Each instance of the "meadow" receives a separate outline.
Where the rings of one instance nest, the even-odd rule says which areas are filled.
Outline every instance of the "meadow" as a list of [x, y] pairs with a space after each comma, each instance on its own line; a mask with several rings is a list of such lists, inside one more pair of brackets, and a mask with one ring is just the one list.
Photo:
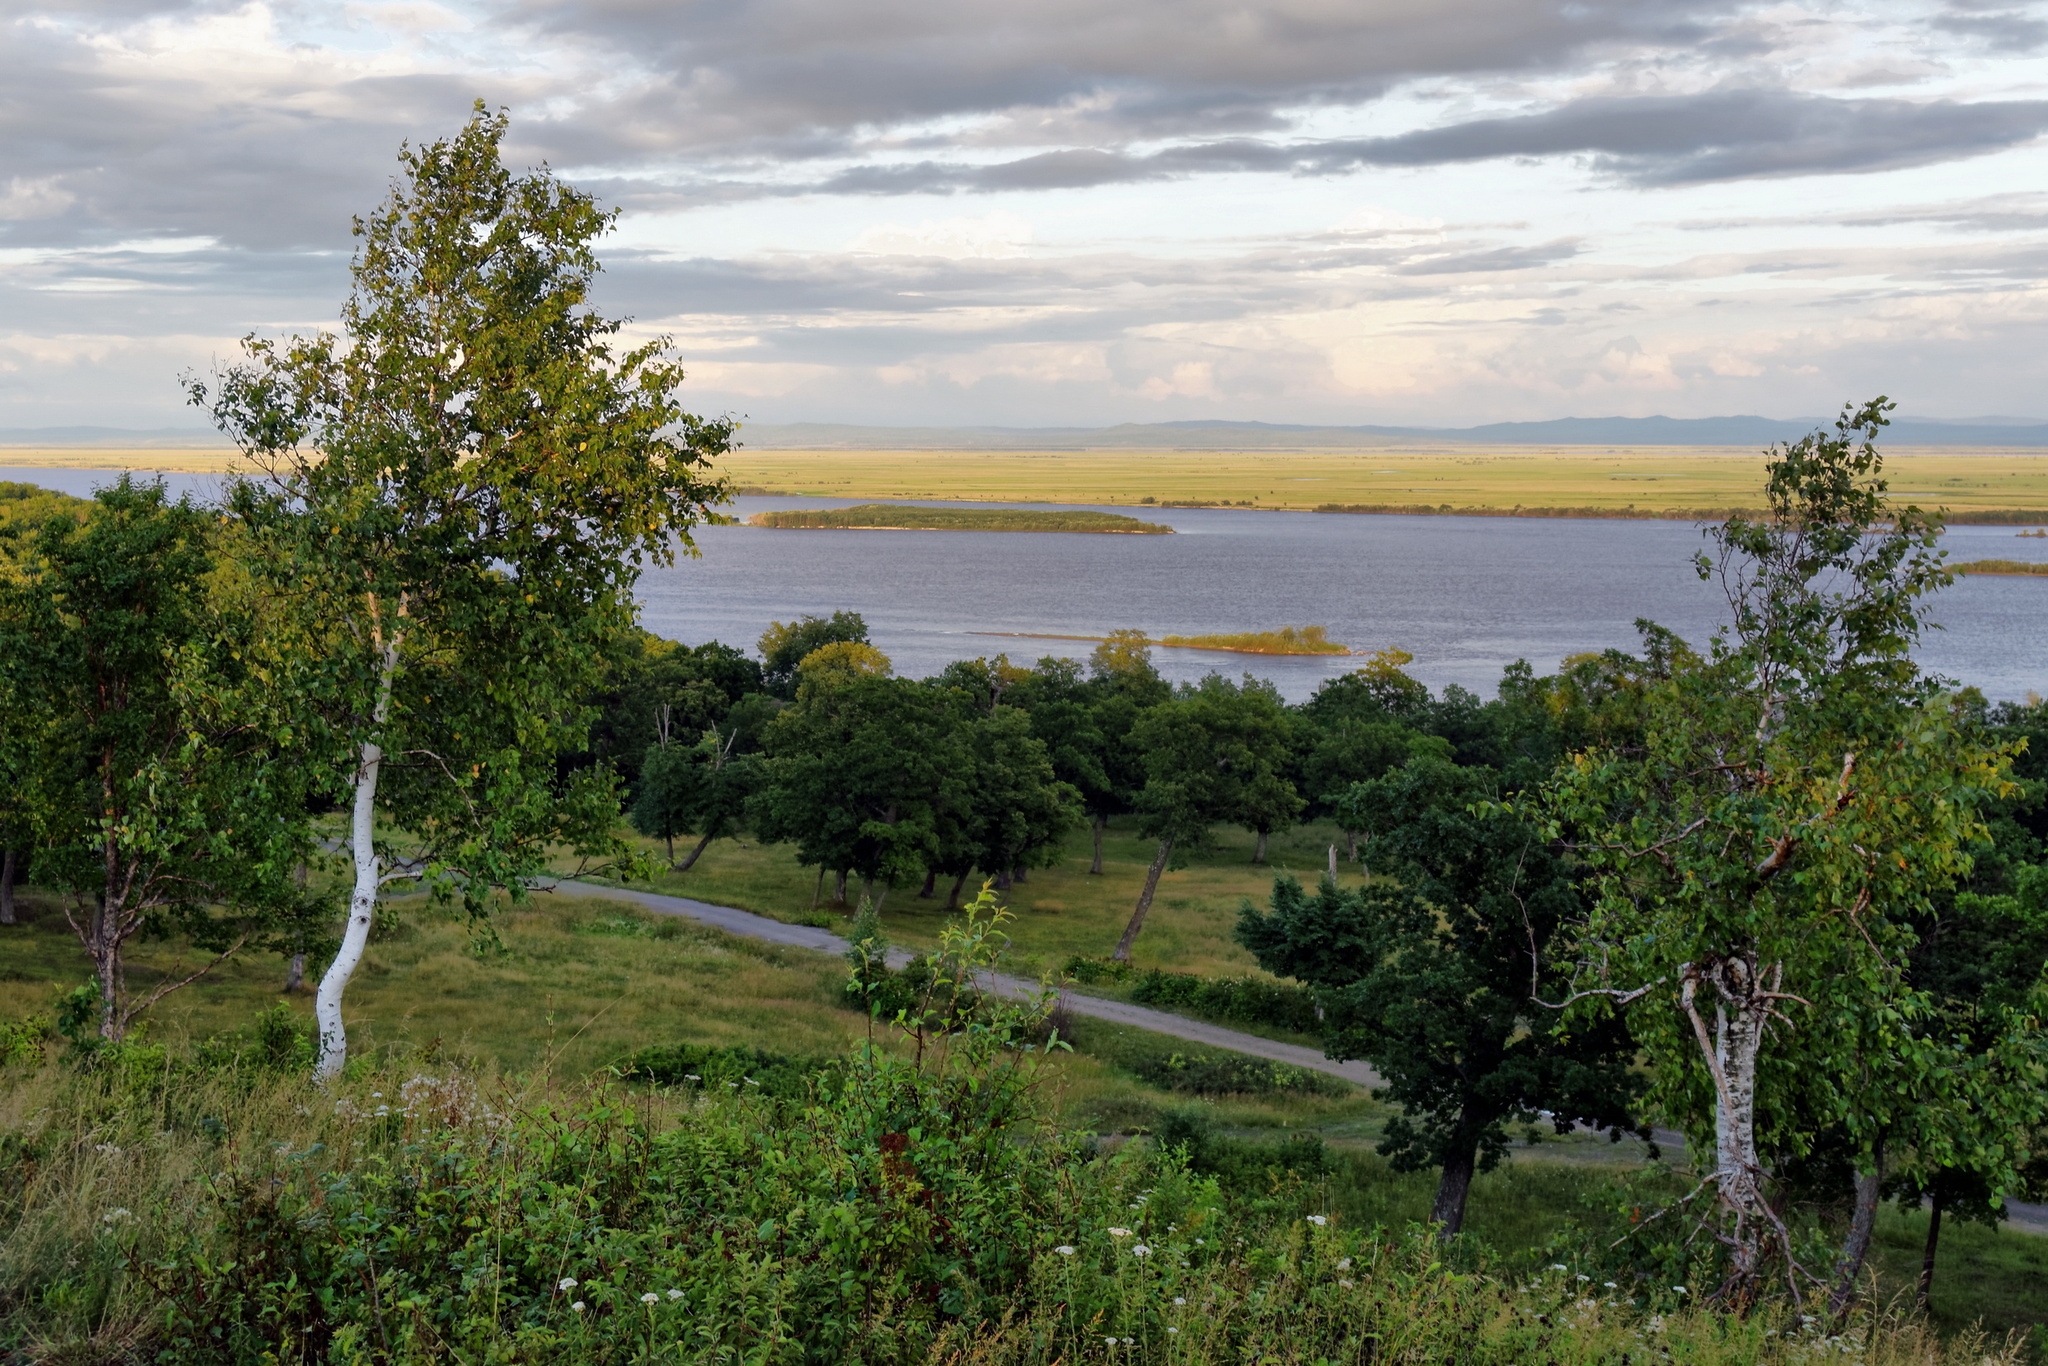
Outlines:
[[[720, 464], [741, 492], [865, 499], [899, 498], [1132, 505], [1196, 504], [1306, 510], [1328, 505], [1399, 509], [1567, 510], [1593, 515], [1672, 509], [1688, 521], [1708, 510], [1760, 505], [1766, 455], [1750, 448], [1413, 447], [1350, 451], [1077, 450], [1010, 451], [764, 450], [742, 446]], [[1887, 449], [1893, 491], [1902, 500], [1971, 513], [2036, 512], [2048, 523], [2048, 453]], [[0, 465], [225, 473], [239, 463], [232, 451], [17, 449], [0, 451]]]

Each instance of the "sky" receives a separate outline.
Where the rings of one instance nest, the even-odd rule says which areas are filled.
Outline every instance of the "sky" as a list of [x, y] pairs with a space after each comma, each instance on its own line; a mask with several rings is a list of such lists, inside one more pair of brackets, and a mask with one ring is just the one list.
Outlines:
[[620, 209], [598, 302], [641, 336], [671, 335], [692, 410], [773, 422], [1044, 426], [1210, 419], [1449, 426], [1570, 416], [1818, 416], [1882, 391], [1921, 417], [2048, 416], [2048, 5], [1985, 0], [1753, 4], [1663, 0], [300, 0], [14, 0], [0, 8], [0, 426], [197, 427], [177, 376], [232, 361], [240, 338], [332, 327], [349, 286], [350, 222], [387, 194], [399, 145], [452, 135], [477, 99], [511, 111], [508, 161], [547, 166]]

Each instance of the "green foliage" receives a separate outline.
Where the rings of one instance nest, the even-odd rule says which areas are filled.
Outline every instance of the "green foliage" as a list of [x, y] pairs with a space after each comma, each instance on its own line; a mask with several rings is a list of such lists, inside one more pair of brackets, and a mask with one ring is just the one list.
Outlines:
[[778, 528], [896, 529], [1145, 534], [1174, 534], [1171, 526], [1144, 522], [1122, 515], [1077, 510], [1053, 512], [1003, 508], [958, 508], [876, 504], [865, 504], [846, 508], [774, 510], [754, 514], [748, 521], [755, 526]]
[[1512, 1125], [1548, 1121], [1562, 1134], [1578, 1124], [1619, 1134], [1640, 1128], [1632, 1106], [1642, 1084], [1632, 1071], [1633, 1043], [1614, 1018], [1570, 1022], [1539, 1004], [1569, 973], [1559, 959], [1584, 908], [1571, 870], [1525, 821], [1484, 802], [1499, 790], [1495, 773], [1420, 758], [1382, 778], [1352, 787], [1342, 800], [1346, 825], [1372, 831], [1361, 858], [1380, 878], [1364, 888], [1346, 891], [1326, 878], [1312, 897], [1291, 877], [1275, 882], [1268, 916], [1245, 904], [1238, 937], [1268, 971], [1313, 985], [1326, 1049], [1332, 1056], [1364, 1058], [1389, 1081], [1383, 1094], [1403, 1106], [1379, 1147], [1402, 1170], [1436, 1165], [1445, 1173], [1436, 1217], [1456, 1232], [1470, 1176], [1499, 1162]]
[[835, 611], [829, 619], [807, 615], [789, 623], [773, 622], [759, 640], [765, 686], [778, 697], [789, 699], [796, 695], [798, 665], [816, 649], [834, 643], [868, 643], [867, 625], [857, 612]]
[[99, 1031], [111, 1040], [163, 993], [130, 1000], [121, 961], [136, 935], [182, 934], [223, 956], [277, 928], [299, 900], [289, 878], [312, 846], [306, 813], [309, 786], [322, 775], [286, 700], [275, 692], [267, 611], [223, 555], [225, 536], [211, 514], [125, 476], [96, 494], [91, 518], [52, 514], [24, 544], [21, 577], [0, 582], [0, 834], [29, 848], [37, 881], [67, 897], [99, 987]]
[[1252, 976], [1218, 978], [1153, 969], [1137, 974], [1130, 990], [1130, 999], [1141, 1004], [1184, 1010], [1214, 1018], [1314, 1034], [1318, 1028], [1316, 1000], [1312, 992], [1298, 986]]
[[794, 1056], [758, 1049], [691, 1044], [650, 1045], [633, 1051], [612, 1066], [621, 1078], [707, 1093], [755, 1091], [777, 1101], [803, 1103], [818, 1097], [822, 1081], [844, 1075], [844, 1059]]
[[1162, 1089], [1204, 1095], [1257, 1095], [1277, 1093], [1332, 1096], [1349, 1094], [1349, 1086], [1321, 1073], [1281, 1063], [1234, 1054], [1176, 1053], [1141, 1060], [1133, 1069], [1139, 1079]]
[[[1582, 1008], [1647, 996], [1632, 1023], [1654, 1065], [1654, 1097], [1697, 1145], [1716, 1148], [1719, 1203], [1732, 1219], [1730, 1295], [1756, 1294], [1767, 1245], [1792, 1253], [1763, 1191], [1762, 1151], [1798, 1158], [1831, 1128], [1845, 1132], [1860, 1170], [1907, 1132], [1937, 1156], [1964, 1138], [1945, 1125], [1919, 1126], [1959, 1090], [1992, 1112], [2022, 1099], [2009, 1083], [2014, 1066], [1973, 1067], [1927, 1025], [1932, 1004], [1903, 974], [1930, 899], [1968, 871], [1984, 804], [2002, 792], [2008, 756], [1978, 733], [1966, 704], [1938, 696], [1910, 660], [1931, 591], [1945, 582], [1932, 518], [1889, 502], [1875, 441], [1888, 405], [1881, 400], [1844, 414], [1834, 435], [1817, 434], [1772, 454], [1768, 520], [1734, 519], [1709, 531], [1719, 555], [1699, 557], [1699, 572], [1724, 584], [1734, 619], [1703, 660], [1681, 659], [1646, 691], [1642, 745], [1577, 754], [1544, 804], [1553, 830], [1569, 834], [1598, 876], [1596, 904], [1580, 935]], [[1983, 1152], [2009, 1184], [2011, 1157]], [[2004, 1124], [1977, 1135], [1997, 1145]]]

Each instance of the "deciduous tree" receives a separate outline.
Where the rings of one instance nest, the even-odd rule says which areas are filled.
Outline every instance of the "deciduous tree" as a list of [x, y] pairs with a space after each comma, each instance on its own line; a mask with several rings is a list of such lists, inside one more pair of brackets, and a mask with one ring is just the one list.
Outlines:
[[494, 888], [519, 896], [562, 846], [599, 860], [623, 856], [612, 777], [598, 768], [560, 778], [556, 758], [584, 748], [603, 663], [635, 618], [632, 588], [642, 564], [664, 562], [725, 491], [706, 466], [730, 444], [731, 424], [687, 415], [674, 397], [683, 375], [660, 340], [624, 349], [616, 341], [623, 324], [589, 307], [597, 241], [614, 216], [545, 170], [516, 175], [499, 160], [507, 120], [481, 108], [455, 138], [400, 153], [402, 174], [379, 211], [354, 225], [359, 245], [341, 333], [244, 342], [246, 361], [191, 394], [266, 472], [235, 490], [234, 506], [265, 555], [265, 569], [297, 602], [305, 650], [321, 667], [308, 704], [321, 744], [342, 755], [354, 886], [341, 946], [317, 991], [321, 1077], [334, 1076], [346, 1059], [342, 996], [361, 959], [384, 887], [421, 881], [483, 913]]

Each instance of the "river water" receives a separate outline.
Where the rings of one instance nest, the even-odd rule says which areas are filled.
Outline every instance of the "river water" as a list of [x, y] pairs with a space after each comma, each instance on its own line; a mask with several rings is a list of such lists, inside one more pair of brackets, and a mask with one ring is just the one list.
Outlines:
[[[1091, 643], [992, 634], [1098, 635], [1130, 626], [1158, 636], [1320, 625], [1356, 651], [1400, 647], [1415, 656], [1409, 672], [1433, 686], [1455, 683], [1490, 697], [1506, 664], [1524, 658], [1543, 673], [1574, 652], [1635, 647], [1635, 618], [1649, 618], [1700, 644], [1727, 615], [1718, 585], [1698, 579], [1690, 559], [1705, 544], [1698, 526], [1666, 521], [1373, 516], [1207, 509], [1120, 509], [1175, 527], [1176, 536], [884, 531], [802, 531], [713, 526], [697, 533], [700, 556], [648, 571], [640, 583], [647, 627], [693, 645], [713, 638], [750, 647], [770, 621], [847, 609], [860, 613], [900, 674], [925, 676], [952, 660], [1005, 653], [1020, 662], [1050, 654], [1085, 658]], [[1921, 664], [2000, 700], [2048, 689], [2048, 579], [1972, 577], [1938, 595]], [[1269, 677], [1293, 700], [1356, 664], [1342, 657], [1278, 657], [1160, 648], [1154, 660], [1169, 678], [1190, 680], [1215, 670]], [[2048, 560], [2048, 540], [2016, 537], [2016, 528], [1963, 526], [1945, 533], [1950, 559]], [[0, 469], [0, 476], [82, 493], [112, 477], [105, 470]], [[772, 508], [846, 506], [851, 500], [749, 496], [736, 500], [736, 517]], [[173, 486], [207, 492], [212, 479], [171, 475]]]

